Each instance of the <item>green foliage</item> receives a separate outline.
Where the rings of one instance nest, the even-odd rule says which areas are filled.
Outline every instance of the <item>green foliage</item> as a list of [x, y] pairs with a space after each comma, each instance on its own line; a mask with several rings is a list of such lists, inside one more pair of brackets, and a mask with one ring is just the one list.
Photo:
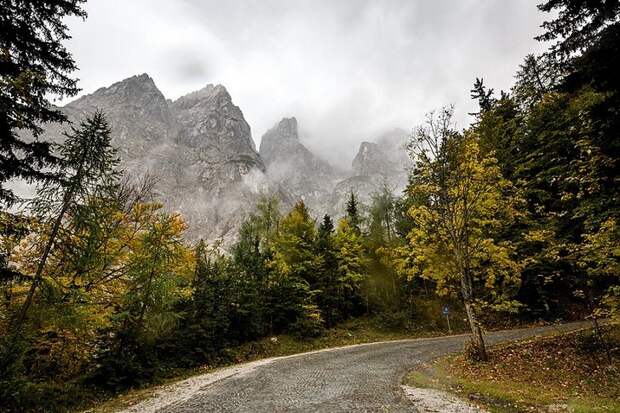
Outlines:
[[566, 60], [596, 43], [601, 33], [607, 25], [617, 22], [620, 15], [620, 2], [616, 0], [590, 0], [586, 1], [572, 0], [547, 0], [537, 6], [542, 12], [554, 13], [555, 19], [544, 22], [542, 26], [546, 31], [535, 39], [542, 41], [556, 40], [555, 44], [551, 46], [550, 53], [555, 59]]
[[[417, 165], [414, 174], [413, 197], [421, 200], [408, 211], [416, 225], [408, 236], [410, 250], [414, 255], [411, 259], [411, 274], [434, 280], [439, 294], [450, 294], [456, 287], [466, 299], [475, 299], [479, 305], [490, 306], [497, 309], [511, 309], [515, 305], [510, 299], [510, 293], [519, 284], [519, 265], [514, 259], [514, 249], [509, 243], [494, 241], [494, 234], [518, 214], [519, 200], [513, 196], [511, 184], [503, 179], [495, 159], [481, 154], [477, 136], [472, 134], [460, 135], [450, 129], [451, 110], [445, 110], [436, 122], [430, 117], [428, 129], [419, 129], [413, 144], [419, 148]], [[468, 286], [468, 278], [477, 285]], [[441, 135], [434, 135], [433, 130], [438, 130]]]
[[509, 181], [503, 178], [495, 158], [481, 153], [477, 134], [467, 131], [462, 135], [453, 130], [451, 122], [452, 108], [446, 108], [436, 117], [430, 113], [427, 124], [417, 129], [410, 144], [411, 153], [415, 155], [416, 165], [412, 175], [411, 196], [418, 201], [408, 211], [415, 224], [408, 236], [408, 246], [401, 248], [404, 263], [401, 267], [407, 275], [433, 280], [440, 295], [447, 295], [459, 292], [463, 300], [480, 360], [486, 359], [486, 352], [478, 319], [483, 310], [506, 311], [515, 311], [518, 305], [512, 298], [520, 284], [520, 265], [516, 259], [514, 246], [509, 242], [497, 240], [495, 235], [519, 213], [519, 202]]
[[354, 192], [350, 192], [349, 198], [346, 205], [346, 212], [348, 220], [351, 225], [357, 232], [361, 231], [360, 225], [361, 219], [359, 208], [359, 203], [356, 195]]
[[82, 7], [84, 0], [55, 1], [45, 0], [34, 2], [19, 0], [1, 0], [0, 5], [0, 98], [0, 135], [2, 139], [0, 150], [0, 201], [9, 205], [18, 200], [13, 191], [5, 186], [6, 181], [16, 178], [49, 183], [59, 178], [50, 167], [58, 166], [59, 158], [52, 153], [49, 142], [34, 140], [27, 141], [17, 135], [17, 129], [27, 130], [37, 137], [42, 131], [41, 124], [66, 121], [65, 114], [50, 104], [49, 96], [72, 96], [77, 94], [76, 80], [67, 76], [77, 68], [71, 55], [61, 43], [69, 38], [65, 19], [70, 16], [86, 18], [86, 14]]

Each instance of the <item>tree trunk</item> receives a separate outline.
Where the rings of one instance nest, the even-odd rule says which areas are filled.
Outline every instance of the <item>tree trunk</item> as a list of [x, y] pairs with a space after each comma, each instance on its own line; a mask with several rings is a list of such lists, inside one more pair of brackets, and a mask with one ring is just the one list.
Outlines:
[[588, 306], [592, 320], [593, 327], [594, 331], [598, 338], [601, 345], [605, 351], [607, 359], [610, 365], [612, 365], [612, 358], [610, 350], [605, 339], [596, 314], [596, 311], [591, 289], [588, 287], [586, 287], [588, 302]]
[[471, 302], [467, 299], [464, 303], [470, 327], [472, 334], [472, 340], [481, 361], [487, 361], [488, 357], [485, 344], [480, 325], [476, 319], [472, 306]]
[[473, 306], [473, 285], [470, 273], [465, 269], [461, 279], [461, 286], [464, 304], [472, 336], [472, 340], [478, 354], [479, 359], [482, 361], [487, 361], [488, 357], [484, 340], [479, 322], [477, 321]]
[[36, 272], [26, 298], [14, 323], [14, 340], [18, 337], [20, 333], [28, 311], [32, 303], [36, 291], [42, 280], [42, 273], [48, 257], [54, 243], [61, 224], [74, 192], [70, 190], [64, 200], [61, 210], [54, 223], [47, 243], [42, 256], [38, 264]]
[[38, 264], [37, 269], [25, 301], [14, 324], [14, 330], [12, 343], [15, 344], [25, 321], [29, 309], [32, 303], [36, 291], [43, 278], [42, 273], [49, 255], [53, 246], [64, 217], [73, 199], [77, 186], [81, 184], [86, 156], [86, 151], [85, 149], [80, 158], [79, 166], [64, 197], [61, 209], [53, 225], [51, 233], [41, 258]]

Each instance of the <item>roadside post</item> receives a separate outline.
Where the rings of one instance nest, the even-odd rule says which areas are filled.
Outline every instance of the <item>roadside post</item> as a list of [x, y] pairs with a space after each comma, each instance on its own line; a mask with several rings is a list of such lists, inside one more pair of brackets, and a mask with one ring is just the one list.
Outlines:
[[452, 333], [450, 324], [449, 311], [449, 307], [448, 305], [444, 305], [442, 308], [442, 314], [446, 317], [449, 333], [450, 334]]

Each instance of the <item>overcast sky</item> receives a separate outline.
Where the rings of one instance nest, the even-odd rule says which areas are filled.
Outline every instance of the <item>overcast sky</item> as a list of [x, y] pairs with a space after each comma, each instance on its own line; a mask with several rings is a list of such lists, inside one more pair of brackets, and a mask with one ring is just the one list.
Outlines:
[[136, 74], [149, 73], [166, 97], [173, 99], [211, 83], [225, 85], [250, 125], [257, 146], [262, 134], [283, 116], [297, 116], [305, 144], [334, 160], [338, 154], [351, 158], [361, 140], [370, 140], [382, 130], [394, 127], [410, 129], [421, 121], [427, 111], [452, 103], [456, 105], [458, 127], [466, 127], [470, 119], [466, 114], [476, 108], [468, 93], [476, 76], [483, 76], [488, 85], [498, 90], [510, 88], [517, 67], [527, 53], [541, 51], [544, 46], [533, 40], [545, 16], [535, 8], [538, 1], [472, 0], [306, 0], [89, 0], [86, 7], [89, 16], [86, 21], [70, 20], [69, 25], [73, 39], [67, 44], [80, 68], [78, 75], [83, 94]]

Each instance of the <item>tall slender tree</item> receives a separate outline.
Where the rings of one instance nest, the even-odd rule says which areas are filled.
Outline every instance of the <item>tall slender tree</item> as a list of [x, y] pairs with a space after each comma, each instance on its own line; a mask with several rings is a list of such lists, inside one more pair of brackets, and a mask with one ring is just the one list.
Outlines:
[[359, 233], [361, 230], [360, 223], [361, 225], [361, 220], [359, 208], [359, 202], [355, 193], [351, 190], [346, 206], [346, 210], [347, 218], [351, 226]]
[[66, 134], [66, 140], [59, 150], [60, 157], [62, 161], [62, 180], [56, 184], [52, 184], [41, 187], [35, 200], [32, 204], [32, 209], [34, 213], [42, 222], [46, 222], [50, 227], [41, 252], [41, 256], [35, 272], [32, 277], [32, 282], [25, 300], [14, 322], [14, 332], [15, 336], [19, 335], [36, 292], [42, 280], [43, 271], [67, 212], [71, 209], [77, 209], [93, 194], [100, 192], [102, 188], [117, 185], [119, 172], [115, 169], [119, 162], [115, 149], [111, 147], [110, 129], [104, 115], [100, 112], [96, 112], [93, 116], [82, 122], [78, 128], [72, 128], [71, 132]]

